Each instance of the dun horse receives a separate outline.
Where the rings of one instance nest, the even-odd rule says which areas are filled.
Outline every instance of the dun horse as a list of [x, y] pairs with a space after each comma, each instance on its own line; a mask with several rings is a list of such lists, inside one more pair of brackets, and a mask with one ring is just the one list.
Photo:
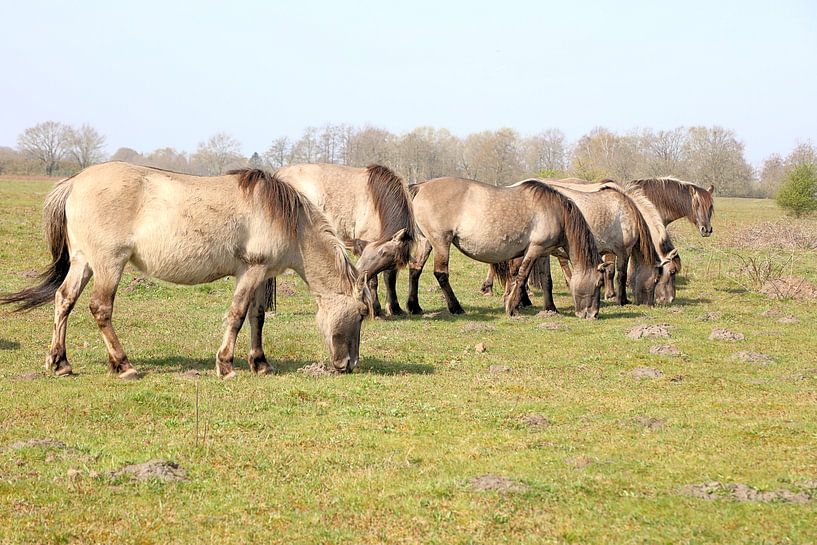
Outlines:
[[263, 375], [271, 371], [261, 346], [266, 300], [265, 281], [291, 267], [307, 282], [317, 301], [317, 325], [326, 342], [336, 370], [351, 371], [358, 363], [361, 324], [371, 296], [347, 256], [344, 247], [323, 215], [299, 193], [273, 175], [260, 170], [238, 170], [219, 177], [197, 177], [123, 163], [109, 163], [89, 167], [77, 175], [57, 184], [47, 197], [44, 209], [45, 229], [53, 259], [40, 284], [1, 298], [2, 303], [19, 303], [18, 311], [30, 309], [55, 300], [55, 327], [45, 368], [61, 376], [73, 373], [66, 354], [66, 332], [68, 316], [88, 281], [95, 278], [89, 306], [107, 346], [110, 372], [127, 379], [137, 375], [111, 325], [115, 294], [125, 265], [131, 263], [150, 276], [178, 284], [201, 284], [234, 274], [236, 284], [223, 341], [216, 355], [216, 373], [223, 378], [234, 377], [233, 362], [236, 337], [249, 312], [251, 349], [248, 360], [252, 371]]
[[368, 276], [373, 293], [375, 314], [380, 314], [380, 305], [377, 296], [377, 274], [384, 271], [387, 288], [386, 310], [393, 315], [404, 314], [398, 303], [396, 292], [397, 269], [407, 264], [414, 239], [414, 221], [410, 196], [401, 178], [385, 166], [374, 165], [362, 169], [330, 164], [302, 164], [283, 167], [276, 172], [278, 176], [301, 192], [325, 213], [334, 226], [338, 234], [352, 250], [360, 256], [357, 267], [361, 275]]
[[713, 232], [711, 221], [714, 211], [714, 203], [713, 196], [715, 188], [711, 185], [707, 190], [693, 183], [679, 180], [668, 177], [631, 180], [626, 185], [625, 190], [629, 191], [635, 188], [640, 189], [644, 194], [655, 206], [665, 226], [678, 219], [685, 217], [698, 228], [702, 237], [709, 237]]
[[506, 312], [511, 315], [517, 314], [523, 285], [536, 259], [562, 247], [569, 255], [576, 269], [570, 283], [577, 317], [595, 318], [598, 314], [603, 265], [591, 233], [581, 213], [572, 201], [545, 185], [534, 181], [521, 183], [514, 187], [500, 188], [469, 180], [447, 177], [431, 180], [411, 186], [416, 223], [424, 238], [420, 240], [415, 257], [410, 264], [408, 309], [414, 314], [422, 313], [418, 298], [419, 277], [432, 249], [434, 253], [434, 274], [443, 292], [449, 310], [453, 315], [464, 312], [449, 283], [449, 254], [451, 243], [470, 258], [487, 263], [499, 263], [518, 257], [523, 258], [506, 300]]

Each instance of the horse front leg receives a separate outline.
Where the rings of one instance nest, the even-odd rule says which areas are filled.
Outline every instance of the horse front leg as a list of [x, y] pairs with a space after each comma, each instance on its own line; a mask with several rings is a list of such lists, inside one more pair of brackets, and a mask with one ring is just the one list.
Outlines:
[[91, 312], [96, 321], [104, 340], [108, 352], [109, 372], [116, 375], [122, 379], [131, 379], [137, 377], [137, 371], [130, 363], [112, 325], [112, 313], [117, 287], [124, 268], [125, 262], [116, 263], [99, 263], [92, 269], [95, 279], [89, 306]]
[[434, 274], [443, 293], [446, 303], [448, 309], [451, 314], [464, 314], [465, 312], [461, 306], [449, 282], [449, 262], [450, 242], [435, 247], [434, 270]]
[[387, 270], [382, 273], [386, 282], [386, 295], [387, 299], [386, 304], [386, 308], [389, 315], [394, 316], [404, 316], [405, 312], [400, 307], [396, 290], [396, 286], [398, 271], [396, 267]]
[[617, 255], [616, 258], [616, 303], [622, 306], [630, 303], [627, 297], [626, 291], [627, 283], [627, 273], [629, 256], [625, 255]]
[[418, 295], [419, 287], [419, 279], [431, 252], [432, 248], [427, 239], [421, 238], [417, 244], [415, 256], [411, 261], [409, 265], [409, 292], [407, 302], [407, 307], [410, 314], [415, 315], [421, 315], [423, 311], [419, 304], [419, 299]]
[[570, 264], [568, 259], [564, 257], [558, 257], [559, 263], [564, 275], [566, 287], [570, 290], [570, 281], [572, 277], [572, 272], [570, 268]]
[[553, 299], [553, 282], [551, 272], [550, 254], [546, 254], [541, 260], [542, 266], [541, 279], [543, 294], [543, 310], [547, 312], [558, 312]]
[[[236, 376], [233, 366], [234, 352], [237, 335], [245, 319], [251, 303], [255, 300], [257, 290], [261, 287], [266, 277], [266, 267], [259, 265], [248, 268], [237, 275], [236, 288], [234, 292], [232, 302], [226, 318], [227, 325], [222, 343], [217, 353], [215, 366], [217, 377], [224, 379], [230, 379]], [[260, 340], [260, 327], [258, 333]]]
[[263, 348], [263, 328], [265, 321], [265, 315], [269, 306], [269, 302], [274, 295], [271, 291], [275, 289], [275, 278], [265, 280], [255, 291], [248, 312], [250, 331], [250, 351], [247, 359], [251, 371], [259, 375], [264, 375], [272, 373], [273, 371], [265, 356]]
[[494, 271], [493, 267], [489, 266], [487, 275], [485, 280], [484, 280], [480, 289], [483, 295], [488, 296], [493, 295]]
[[506, 313], [510, 316], [518, 315], [518, 309], [520, 305], [522, 297], [521, 291], [526, 289], [526, 283], [534, 262], [539, 256], [539, 255], [529, 250], [522, 261], [515, 276], [508, 296], [506, 302]]
[[378, 287], [379, 286], [378, 275], [375, 275], [368, 279], [368, 284], [372, 297], [372, 306], [374, 314], [374, 317], [381, 317], [383, 314], [381, 305], [379, 300]]

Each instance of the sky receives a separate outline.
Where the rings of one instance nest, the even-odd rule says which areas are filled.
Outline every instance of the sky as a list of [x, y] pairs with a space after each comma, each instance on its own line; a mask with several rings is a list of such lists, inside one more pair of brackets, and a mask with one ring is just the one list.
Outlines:
[[213, 134], [224, 131], [240, 141], [245, 154], [264, 151], [276, 137], [298, 138], [306, 127], [340, 123], [378, 126], [399, 134], [419, 126], [446, 128], [458, 135], [510, 126], [525, 135], [557, 127], [572, 141], [599, 125], [621, 133], [641, 128], [670, 129], [679, 126], [720, 125], [735, 131], [746, 147], [746, 156], [755, 166], [772, 153], [786, 154], [799, 142], [817, 143], [817, 3], [812, 0], [643, 2], [496, 1], [322, 2], [305, 0], [268, 2], [82, 1], [0, 0], [0, 67], [0, 146], [16, 147], [17, 136], [26, 128], [48, 119], [76, 125], [88, 123], [107, 137], [108, 153], [125, 146], [145, 153], [165, 145], [188, 151]]

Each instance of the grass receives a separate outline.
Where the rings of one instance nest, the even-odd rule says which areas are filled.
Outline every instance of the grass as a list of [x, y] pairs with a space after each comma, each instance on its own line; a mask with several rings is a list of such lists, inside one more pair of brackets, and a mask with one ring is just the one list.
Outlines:
[[[484, 267], [457, 254], [452, 261], [452, 283], [469, 315], [368, 321], [364, 325], [361, 366], [353, 375], [312, 378], [295, 369], [327, 357], [314, 325], [314, 305], [304, 284], [294, 277], [295, 295], [280, 298], [278, 315], [266, 323], [265, 346], [279, 373], [267, 378], [253, 377], [241, 359], [237, 380], [221, 383], [211, 372], [233, 283], [226, 280], [198, 287], [180, 287], [162, 283], [125, 290], [135, 272], [125, 273], [113, 319], [131, 360], [145, 376], [137, 382], [121, 382], [107, 376], [104, 344], [88, 312], [88, 289], [71, 317], [67, 345], [77, 378], [18, 380], [19, 375], [41, 370], [52, 330], [52, 307], [21, 315], [0, 315], [0, 543], [650, 543], [806, 543], [815, 541], [817, 500], [804, 505], [701, 500], [680, 494], [683, 485], [712, 481], [745, 483], [762, 490], [796, 488], [798, 482], [817, 478], [817, 425], [815, 303], [773, 302], [729, 280], [734, 260], [712, 249], [719, 233], [780, 215], [771, 200], [718, 199], [714, 239], [700, 239], [688, 225], [673, 226], [685, 263], [678, 301], [671, 308], [603, 307], [600, 321], [574, 319], [563, 283], [557, 280], [560, 331], [542, 330], [534, 309], [515, 321], [503, 315], [500, 298], [478, 294]], [[21, 273], [44, 266], [49, 259], [40, 234], [40, 208], [50, 183], [0, 181], [0, 291], [17, 290], [28, 282]], [[154, 458], [175, 460], [188, 471], [188, 481], [135, 483], [106, 477], [106, 472]], [[473, 491], [468, 480], [489, 473], [524, 482], [528, 491], [508, 494]], [[626, 330], [640, 323], [670, 323], [672, 338], [658, 341], [625, 339]], [[428, 313], [444, 309], [441, 296], [428, 272], [421, 280], [421, 302]], [[68, 449], [8, 449], [6, 444], [34, 438], [50, 438], [66, 442]], [[770, 366], [749, 365], [731, 358], [738, 349], [765, 352], [775, 359]], [[715, 326], [743, 332], [747, 340], [736, 344], [706, 340]], [[794, 271], [815, 282], [815, 252], [799, 252]], [[649, 347], [667, 341], [684, 352], [677, 358], [650, 356]], [[800, 319], [788, 326], [760, 314], [773, 306]], [[637, 366], [658, 367], [665, 375], [656, 379], [634, 379], [629, 373]], [[527, 414], [542, 414], [552, 424], [533, 430], [519, 420]], [[650, 431], [634, 419], [640, 416], [662, 419], [665, 426]], [[179, 372], [192, 368], [207, 372], [197, 380], [181, 378]], [[509, 372], [491, 373], [491, 365], [507, 365]], [[472, 347], [481, 341], [488, 349], [480, 355]], [[249, 343], [242, 331], [239, 355]], [[195, 408], [199, 402], [198, 438]]]

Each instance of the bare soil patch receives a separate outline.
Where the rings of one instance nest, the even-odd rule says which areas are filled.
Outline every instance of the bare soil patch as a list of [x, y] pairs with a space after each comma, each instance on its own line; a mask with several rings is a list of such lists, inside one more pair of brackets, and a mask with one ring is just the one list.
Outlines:
[[817, 286], [806, 279], [802, 277], [789, 275], [767, 280], [760, 289], [761, 293], [766, 295], [772, 299], [793, 299], [797, 301], [812, 301], [817, 300]]
[[701, 319], [705, 321], [715, 321], [719, 320], [722, 316], [722, 313], [718, 311], [708, 311], [701, 316]]
[[331, 367], [327, 364], [322, 362], [314, 362], [298, 369], [297, 371], [308, 376], [317, 377], [329, 376], [332, 375], [337, 374], [333, 367]]
[[661, 356], [673, 357], [681, 355], [681, 351], [676, 347], [672, 345], [666, 344], [660, 345], [655, 345], [650, 348], [650, 354], [654, 355]]
[[503, 493], [523, 493], [530, 489], [525, 483], [502, 476], [488, 474], [470, 479], [469, 483], [472, 489], [479, 491], [493, 491]]
[[523, 416], [519, 419], [522, 424], [530, 428], [535, 429], [544, 429], [552, 425], [552, 421], [543, 415], [534, 413], [532, 413]]
[[147, 481], [156, 480], [164, 482], [187, 480], [187, 471], [181, 467], [177, 463], [166, 460], [156, 459], [140, 464], [132, 464], [110, 473], [110, 477], [115, 478], [125, 477], [135, 481]]
[[733, 355], [733, 359], [741, 362], [759, 365], [768, 365], [774, 363], [773, 357], [763, 353], [751, 351], [739, 351]]
[[554, 322], [544, 322], [537, 325], [537, 328], [540, 329], [554, 331], [562, 329], [562, 325], [558, 323]]
[[431, 312], [425, 313], [421, 316], [425, 319], [435, 319], [443, 315], [443, 311], [439, 311], [435, 312]]
[[18, 441], [9, 444], [7, 448], [11, 450], [18, 450], [30, 448], [62, 449], [66, 449], [67, 445], [61, 441], [49, 438], [43, 438], [41, 439], [33, 439]]
[[496, 374], [502, 373], [506, 373], [511, 371], [511, 368], [507, 366], [503, 365], [491, 365], [489, 368], [489, 372]]
[[494, 331], [498, 328], [494, 324], [488, 323], [483, 323], [475, 321], [468, 321], [463, 325], [462, 330], [464, 332], [479, 332]]
[[733, 332], [727, 329], [721, 328], [715, 328], [709, 336], [709, 340], [716, 340], [732, 342], [745, 340], [745, 334], [738, 332]]
[[536, 317], [543, 318], [557, 318], [562, 316], [558, 313], [558, 312], [550, 310], [542, 310], [542, 311], [537, 312]]
[[780, 317], [784, 315], [783, 311], [779, 309], [775, 308], [771, 308], [761, 313], [761, 316], [771, 318]]
[[581, 455], [567, 460], [566, 461], [567, 464], [577, 469], [582, 469], [592, 464], [594, 460], [586, 456]]
[[630, 373], [632, 377], [639, 379], [652, 379], [659, 378], [663, 376], [663, 372], [657, 369], [643, 366], [639, 366], [634, 369]]
[[814, 499], [814, 490], [808, 491], [795, 491], [787, 489], [781, 489], [774, 491], [761, 491], [743, 483], [731, 483], [725, 484], [716, 481], [707, 483], [687, 485], [681, 488], [681, 494], [705, 500], [728, 500], [742, 502], [750, 502], [763, 503], [778, 502], [804, 504]]
[[634, 417], [633, 422], [637, 425], [648, 430], [653, 431], [663, 428], [666, 424], [666, 421], [663, 419], [641, 415]]
[[798, 322], [800, 321], [794, 316], [792, 315], [788, 315], [783, 317], [778, 320], [778, 323], [786, 325], [799, 323]]
[[670, 338], [669, 327], [667, 324], [661, 324], [653, 325], [641, 324], [630, 329], [627, 333], [626, 337], [632, 340], [637, 340], [643, 338]]
[[16, 376], [15, 379], [19, 381], [30, 381], [37, 380], [44, 377], [43, 373], [38, 372], [29, 372]]
[[27, 270], [20, 271], [18, 274], [22, 277], [28, 280], [32, 280], [38, 277], [40, 273], [35, 269], [25, 269]]
[[486, 344], [481, 342], [477, 344], [476, 344], [474, 348], [477, 353], [485, 353], [487, 350]]
[[199, 370], [193, 369], [189, 369], [178, 373], [176, 377], [183, 379], [198, 379], [203, 374]]
[[146, 290], [155, 288], [158, 285], [147, 277], [143, 276], [137, 276], [132, 279], [124, 289], [124, 292], [129, 294], [134, 293], [141, 290]]

